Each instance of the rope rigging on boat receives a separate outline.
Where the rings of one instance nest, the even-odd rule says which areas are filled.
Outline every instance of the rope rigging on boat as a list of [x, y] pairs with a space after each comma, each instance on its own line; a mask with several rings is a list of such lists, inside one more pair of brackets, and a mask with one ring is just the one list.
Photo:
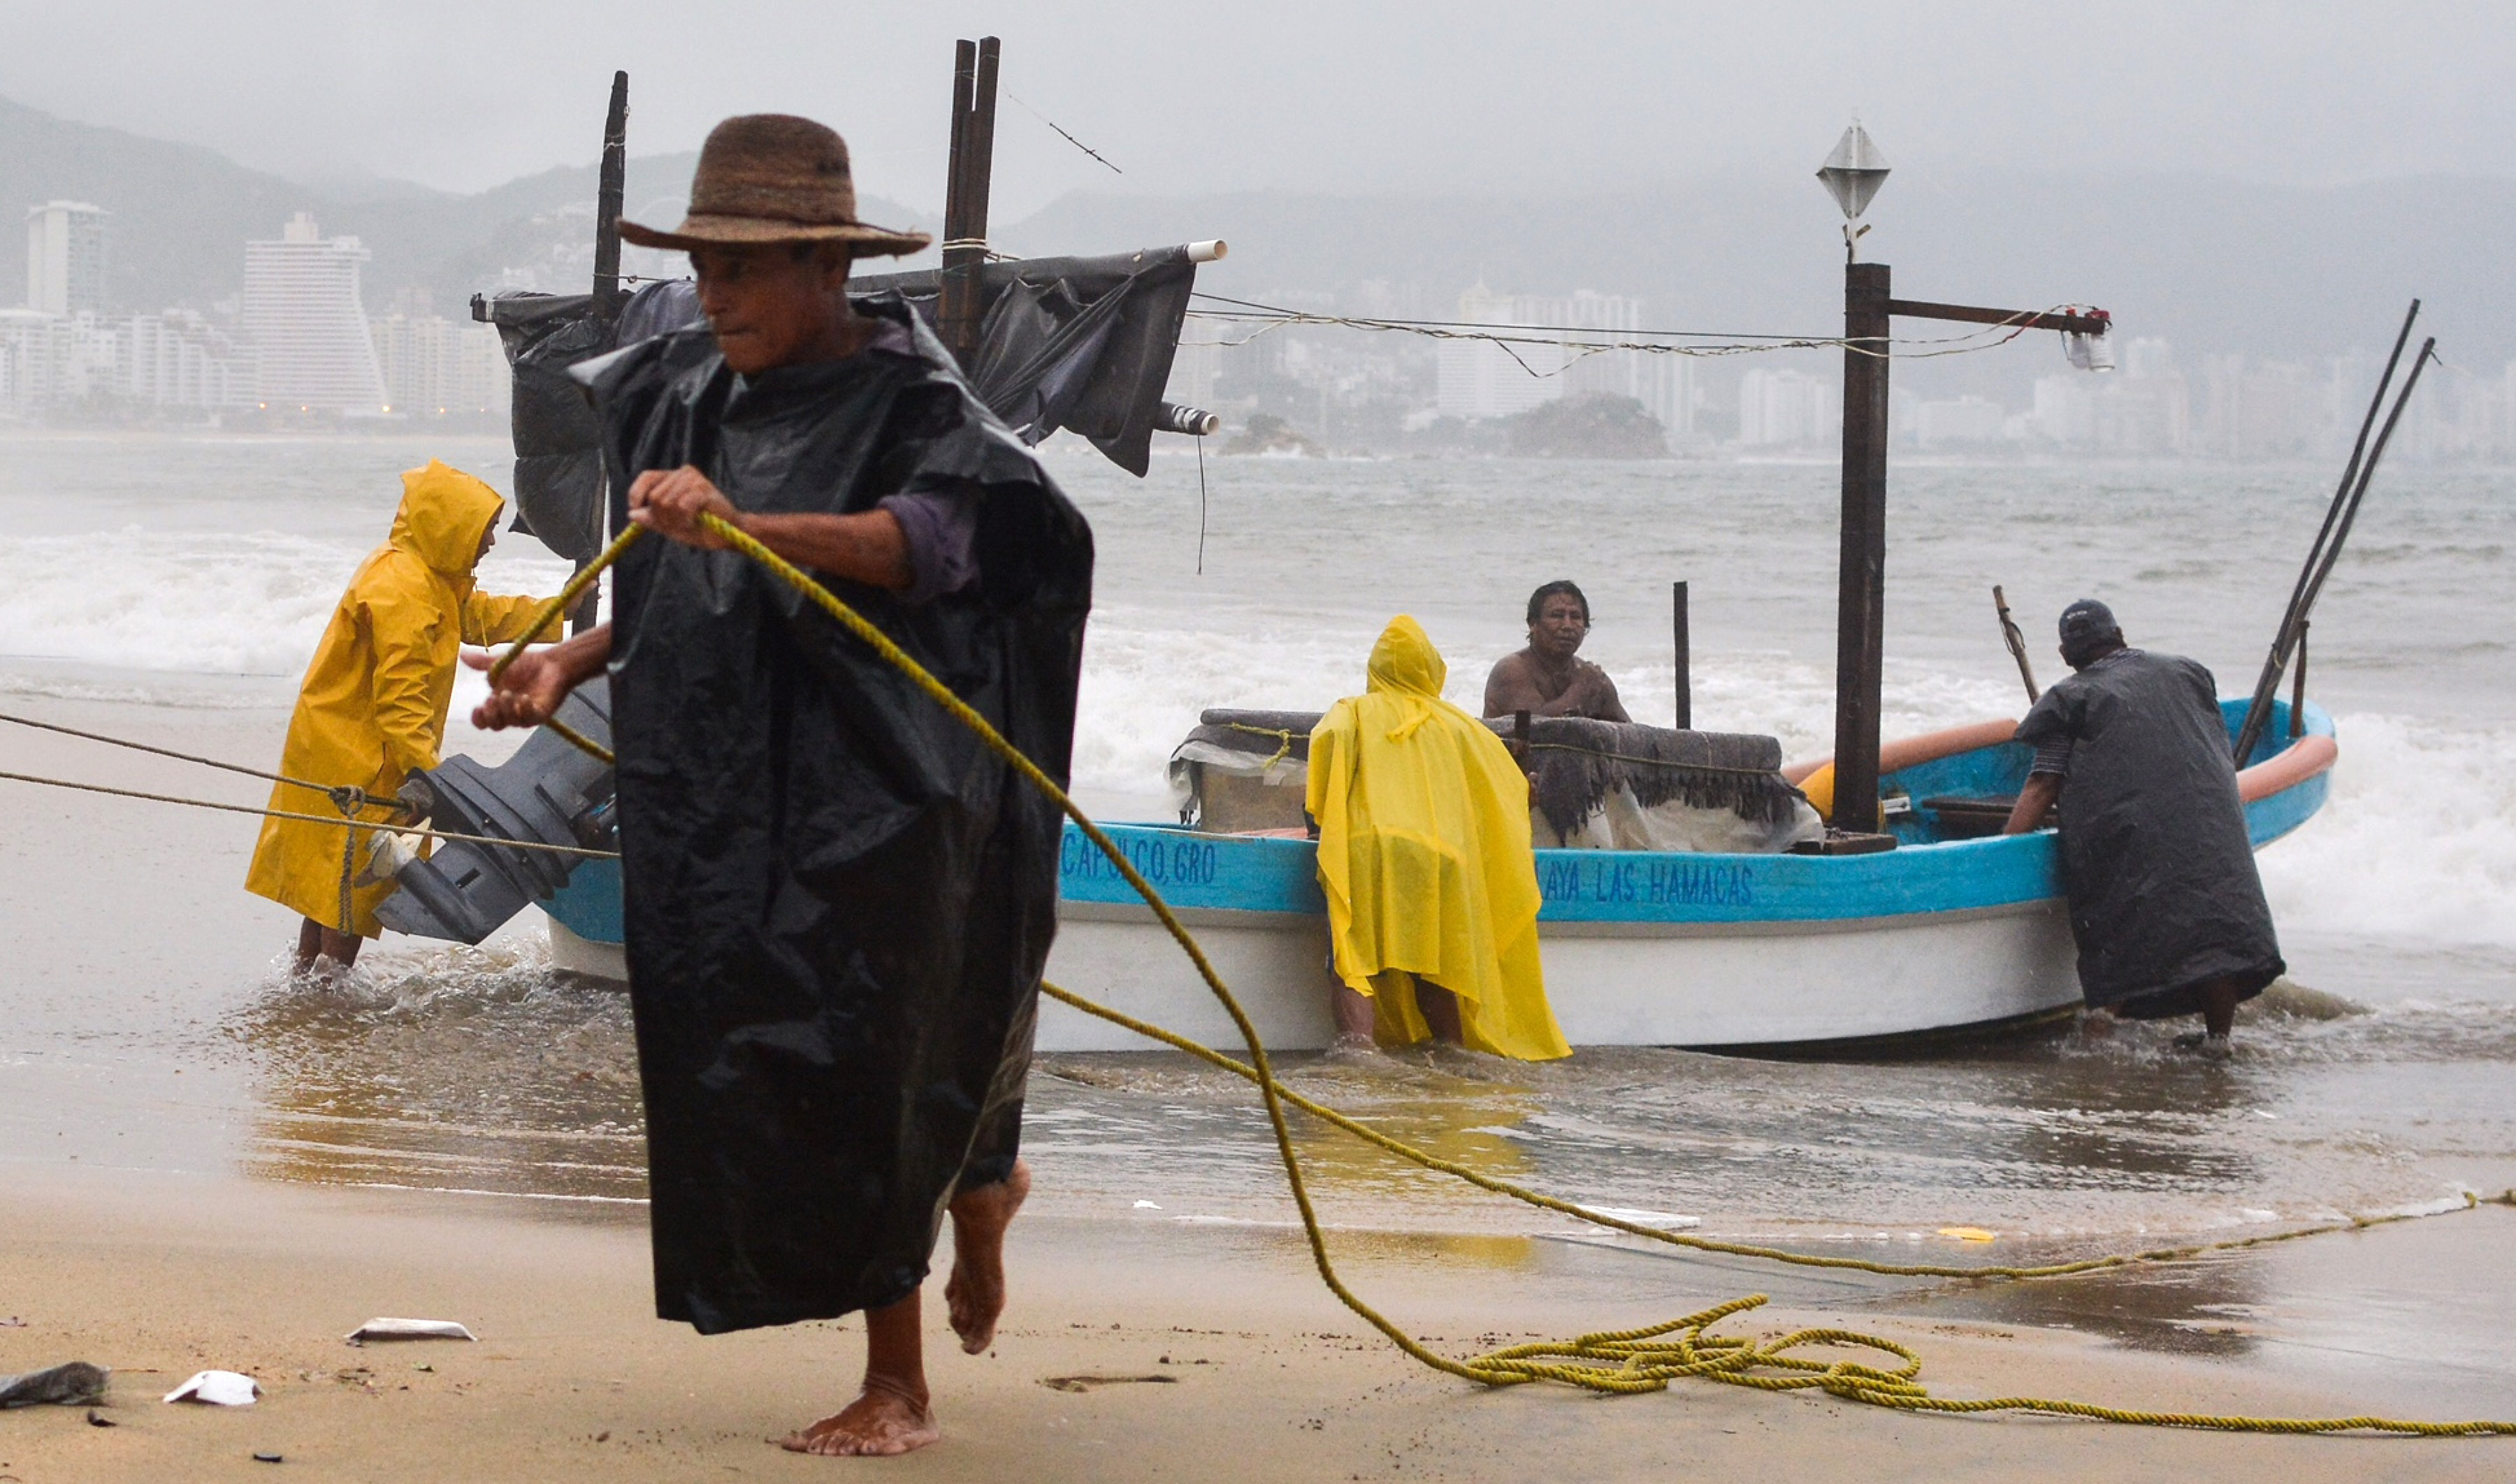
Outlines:
[[375, 799], [356, 785], [327, 785], [210, 758], [83, 730], [12, 714], [0, 713], [1, 721], [147, 753], [271, 781], [325, 795], [346, 817], [358, 814], [370, 804], [391, 804], [395, 801]]
[[[209, 801], [10, 771], [0, 771], [0, 780], [220, 811], [345, 828], [354, 840], [357, 832], [417, 836], [433, 841], [539, 851], [589, 859], [618, 859], [617, 852], [589, 847], [446, 831], [390, 819], [369, 821], [347, 815], [339, 817]], [[97, 740], [157, 753], [163, 750], [98, 735]], [[394, 801], [368, 801], [385, 804]]]
[[[1919, 1381], [1921, 1356], [1896, 1340], [1838, 1328], [1805, 1328], [1769, 1340], [1706, 1334], [1710, 1326], [1769, 1301], [1755, 1294], [1658, 1325], [1510, 1346], [1463, 1361], [1441, 1354], [1415, 1340], [1352, 1290], [1336, 1270], [1292, 1138], [1288, 1104], [1403, 1158], [1545, 1210], [1671, 1245], [1809, 1266], [1952, 1279], [2033, 1279], [2177, 1258], [2414, 1218], [2411, 1214], [2368, 1218], [2222, 1243], [2032, 1267], [1901, 1264], [1793, 1253], [1685, 1235], [1614, 1217], [1495, 1178], [1391, 1138], [1281, 1086], [1256, 1028], [1194, 935], [1114, 841], [1043, 769], [877, 627], [815, 579], [729, 521], [702, 513], [701, 526], [794, 589], [891, 665], [1063, 811], [1158, 918], [1237, 1028], [1250, 1056], [1245, 1063], [1049, 984], [1041, 990], [1059, 1002], [1162, 1042], [1244, 1078], [1257, 1086], [1317, 1272], [1338, 1299], [1408, 1356], [1441, 1373], [1491, 1386], [1549, 1381], [1612, 1394], [1661, 1390], [1672, 1379], [1697, 1378], [1768, 1390], [1820, 1389], [1847, 1400], [1899, 1410], [1956, 1414], [2022, 1411], [2133, 1424], [2283, 1434], [2368, 1431], [2422, 1436], [2516, 1435], [2516, 1421], [2421, 1422], [2372, 1417], [2294, 1419], [2137, 1411], [2050, 1398], [2007, 1397], [1963, 1400], [1935, 1397]], [[577, 592], [646, 533], [632, 524], [581, 571], [491, 669], [496, 676], [572, 603]], [[1861, 1347], [1902, 1359], [1893, 1370], [1847, 1360], [1816, 1361], [1789, 1352], [1821, 1343]], [[562, 734], [607, 760], [610, 754], [571, 731]]]
[[[1190, 298], [1226, 307], [1219, 309], [1189, 308], [1185, 317], [1256, 327], [1240, 339], [1204, 342], [1230, 350], [1279, 329], [1298, 326], [1332, 327], [1413, 335], [1441, 341], [1483, 342], [1496, 346], [1531, 376], [1543, 378], [1560, 375], [1582, 358], [1611, 351], [1710, 358], [1796, 350], [1840, 350], [1880, 359], [1918, 359], [1969, 353], [2002, 347], [2034, 327], [2038, 319], [2071, 308], [2057, 305], [2043, 311], [2016, 311], [1960, 334], [1941, 337], [1894, 337], [1884, 340], [1836, 336], [1796, 336], [1732, 332], [1616, 330], [1614, 340], [1582, 339], [1607, 333], [1605, 327], [1521, 324], [1341, 315], [1231, 298], [1198, 291]], [[1546, 371], [1531, 365], [1514, 347], [1552, 349], [1566, 353], [1565, 364]]]

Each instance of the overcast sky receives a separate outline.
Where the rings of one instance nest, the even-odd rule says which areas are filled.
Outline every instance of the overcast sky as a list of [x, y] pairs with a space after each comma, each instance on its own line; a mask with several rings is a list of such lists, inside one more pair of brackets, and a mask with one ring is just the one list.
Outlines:
[[1249, 187], [1527, 192], [1718, 172], [1809, 172], [1857, 112], [1899, 169], [1921, 176], [1992, 167], [2202, 171], [2307, 185], [2419, 173], [2516, 174], [2516, 11], [2501, 0], [2089, 3], [1727, 0], [1719, 4], [1320, 0], [1157, 5], [1100, 0], [1059, 6], [852, 0], [246, 0], [225, 5], [0, 0], [0, 95], [72, 119], [208, 145], [257, 167], [302, 177], [368, 172], [464, 191], [595, 154], [610, 68], [632, 72], [634, 153], [694, 148], [715, 119], [736, 111], [801, 111], [840, 128], [857, 153], [860, 188], [933, 210], [941, 201], [952, 39], [990, 31], [1005, 38], [1004, 88], [1124, 167], [1114, 176], [1066, 144], [1014, 101], [1001, 104], [994, 204], [1005, 222], [1079, 186], [1172, 192]]

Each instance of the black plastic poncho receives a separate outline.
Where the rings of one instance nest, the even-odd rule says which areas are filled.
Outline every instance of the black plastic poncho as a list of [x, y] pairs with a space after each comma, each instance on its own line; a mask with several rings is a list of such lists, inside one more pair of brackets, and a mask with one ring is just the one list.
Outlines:
[[[902, 676], [782, 583], [739, 555], [648, 539], [619, 562], [610, 676], [629, 974], [647, 1110], [658, 1313], [712, 1333], [885, 1307], [918, 1288], [954, 1188], [1005, 1178], [1015, 1156], [1038, 984], [1054, 928], [1061, 821], [1053, 805]], [[843, 361], [736, 377], [703, 329], [649, 339], [583, 369], [604, 417], [615, 530], [637, 474], [693, 463], [746, 512], [858, 513], [898, 492], [968, 502], [977, 573], [965, 588], [915, 605], [866, 586], [829, 584], [1057, 778], [1067, 775], [1092, 556], [1088, 526], [1032, 457], [972, 395], [932, 333], [915, 330], [915, 354], [869, 348]], [[915, 328], [896, 299], [859, 309]]]
[[2255, 864], [2212, 676], [2197, 661], [2127, 649], [2058, 682], [2034, 706], [2018, 729], [2017, 741], [2038, 747], [2069, 738], [2068, 775], [2060, 796], [2060, 845], [2085, 1002], [2132, 1018], [2155, 1018], [2199, 1012], [2194, 987], [2205, 980], [2235, 974], [2249, 999], [2285, 969]]

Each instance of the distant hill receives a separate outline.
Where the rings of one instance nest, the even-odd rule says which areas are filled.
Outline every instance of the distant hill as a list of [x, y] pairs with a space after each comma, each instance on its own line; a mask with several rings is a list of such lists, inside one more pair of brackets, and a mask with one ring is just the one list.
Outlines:
[[[374, 255], [363, 279], [372, 306], [381, 307], [405, 286], [429, 289], [440, 312], [459, 316], [471, 292], [506, 286], [575, 289], [590, 281], [597, 165], [556, 167], [467, 196], [379, 178], [308, 186], [244, 167], [211, 150], [66, 121], [0, 99], [0, 305], [21, 302], [25, 236], [15, 225], [26, 208], [55, 197], [89, 201], [109, 211], [108, 294], [125, 311], [212, 304], [240, 290], [244, 242], [271, 237], [297, 211], [313, 211], [326, 234], [356, 234]], [[696, 156], [694, 152], [631, 158], [625, 202], [632, 218], [679, 220]], [[871, 197], [861, 206], [869, 219], [920, 227], [916, 212]], [[680, 259], [632, 253], [627, 268], [680, 272]]]
[[[2516, 228], [2516, 181], [2421, 178], [2305, 189], [2182, 176], [1991, 175], [1938, 179], [1899, 170], [1874, 206], [1866, 255], [1895, 264], [1900, 296], [2033, 309], [2067, 300], [2108, 307], [2127, 336], [2164, 336], [2193, 372], [2202, 353], [2232, 350], [2294, 360], [2382, 346], [2413, 293], [2451, 359], [2492, 376], [2516, 352], [2516, 277], [2506, 267]], [[993, 231], [998, 244], [1029, 256], [1092, 252], [1224, 236], [1233, 256], [1199, 274], [1211, 292], [1413, 317], [1447, 317], [1460, 291], [1481, 279], [1499, 292], [1559, 294], [1581, 288], [1641, 298], [1656, 328], [1827, 334], [1839, 327], [1841, 248], [1833, 208], [1813, 180], [1799, 177], [1643, 184], [1620, 193], [1344, 196], [1278, 189], [1194, 197], [1075, 193]], [[595, 165], [557, 166], [468, 196], [372, 178], [305, 186], [246, 168], [211, 151], [63, 120], [0, 100], [0, 209], [69, 196], [111, 210], [110, 291], [123, 309], [211, 304], [240, 287], [243, 241], [273, 235], [294, 211], [313, 210], [327, 233], [356, 233], [375, 255], [365, 282], [377, 308], [402, 287], [426, 287], [448, 315], [474, 291], [511, 285], [574, 290], [590, 277]], [[2027, 348], [2006, 354], [1907, 362], [1899, 383], [1917, 389], [2007, 388], [2060, 354]], [[632, 218], [672, 220], [686, 199], [692, 153], [633, 157], [627, 198]], [[0, 210], [0, 304], [17, 303], [23, 280], [23, 235]], [[938, 224], [896, 203], [867, 198], [868, 219], [934, 230]], [[681, 272], [678, 257], [631, 253], [628, 270]]]

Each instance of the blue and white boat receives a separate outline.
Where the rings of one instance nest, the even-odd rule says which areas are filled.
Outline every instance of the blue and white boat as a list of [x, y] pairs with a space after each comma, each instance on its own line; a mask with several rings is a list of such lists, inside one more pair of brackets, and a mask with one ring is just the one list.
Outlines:
[[[1573, 1046], [1800, 1047], [1995, 1028], [2063, 1013], [2080, 1001], [2054, 834], [1987, 835], [2024, 782], [2032, 757], [2003, 720], [1891, 742], [1881, 749], [1880, 788], [1897, 849], [1853, 855], [1537, 849], [1546, 992]], [[1191, 928], [1272, 1049], [1321, 1049], [1332, 1042], [1325, 913], [1309, 840], [1210, 832], [1174, 824], [1116, 824], [1108, 832]], [[1073, 992], [1212, 1045], [1235, 1044], [1235, 1028], [1153, 913], [1090, 842], [1069, 826], [1061, 865], [1060, 928], [1047, 977]], [[2287, 703], [2281, 703], [2239, 783], [2256, 848], [2296, 830], [2325, 804], [2337, 748], [2329, 716], [2309, 702], [2293, 735]], [[593, 861], [547, 900], [554, 961], [564, 969], [613, 979], [623, 975], [617, 866]], [[1037, 1047], [1046, 1051], [1143, 1050], [1140, 1038], [1050, 1002], [1042, 1006]], [[2221, 703], [2232, 738], [2247, 703]]]

